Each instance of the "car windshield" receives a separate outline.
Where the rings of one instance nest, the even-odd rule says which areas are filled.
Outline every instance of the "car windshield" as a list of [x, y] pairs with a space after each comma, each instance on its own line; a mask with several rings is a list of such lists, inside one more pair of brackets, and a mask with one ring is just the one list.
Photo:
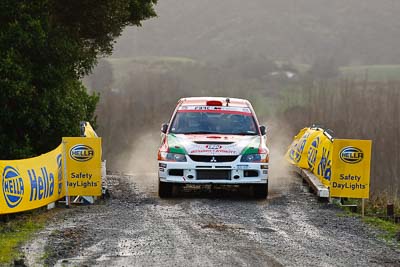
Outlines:
[[215, 110], [200, 111], [198, 110], [194, 111], [186, 110], [182, 111], [178, 110], [170, 128], [170, 133], [181, 134], [220, 134], [243, 135], [257, 135], [258, 133], [256, 124], [251, 112], [233, 112], [225, 110], [216, 112]]

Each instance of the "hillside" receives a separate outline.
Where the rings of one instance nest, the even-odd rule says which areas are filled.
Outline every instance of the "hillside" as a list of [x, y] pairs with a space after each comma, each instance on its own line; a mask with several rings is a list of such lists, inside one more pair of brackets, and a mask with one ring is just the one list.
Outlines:
[[117, 43], [114, 55], [118, 57], [157, 56], [172, 56], [187, 57], [208, 60], [224, 59], [238, 53], [250, 52], [278, 60], [288, 60], [304, 63], [312, 63], [319, 58], [333, 57], [339, 66], [350, 64], [400, 64], [400, 51], [398, 47], [400, 40], [400, 21], [398, 17], [400, 10], [400, 2], [391, 0], [350, 0], [255, 0], [243, 2], [238, 0], [201, 1], [165, 0], [159, 2], [157, 9], [159, 18], [144, 22], [142, 28], [127, 28]]

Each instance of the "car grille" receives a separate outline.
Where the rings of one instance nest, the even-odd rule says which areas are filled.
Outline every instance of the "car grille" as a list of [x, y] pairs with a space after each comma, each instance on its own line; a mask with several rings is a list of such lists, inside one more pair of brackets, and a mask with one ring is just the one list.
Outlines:
[[213, 162], [211, 163], [220, 162], [232, 162], [236, 160], [238, 156], [213, 156], [195, 155], [189, 155], [189, 156], [193, 161], [200, 162]]
[[197, 180], [230, 180], [231, 178], [231, 171], [229, 170], [197, 170], [196, 173]]

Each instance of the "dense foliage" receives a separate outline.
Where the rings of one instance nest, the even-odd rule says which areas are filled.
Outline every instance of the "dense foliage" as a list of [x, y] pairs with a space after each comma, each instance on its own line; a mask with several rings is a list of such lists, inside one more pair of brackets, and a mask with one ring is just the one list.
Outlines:
[[0, 152], [0, 158], [5, 159], [27, 157], [46, 152], [60, 143], [62, 136], [75, 136], [79, 134], [79, 121], [84, 120], [94, 122], [94, 113], [99, 95], [89, 95], [80, 81], [81, 77], [90, 72], [98, 56], [110, 54], [113, 46], [113, 40], [120, 35], [123, 28], [129, 25], [140, 25], [140, 21], [156, 15], [153, 8], [157, 0], [100, 0], [96, 1], [84, 0], [59, 1], [55, 0], [1, 0], [0, 5]]

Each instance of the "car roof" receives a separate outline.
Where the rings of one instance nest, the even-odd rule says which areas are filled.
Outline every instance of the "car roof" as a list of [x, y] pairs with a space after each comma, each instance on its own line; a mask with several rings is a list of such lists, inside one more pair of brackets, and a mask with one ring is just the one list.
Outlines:
[[251, 108], [251, 105], [249, 101], [244, 99], [235, 98], [219, 97], [189, 97], [185, 98], [181, 98], [178, 102], [178, 106], [205, 106], [207, 105], [207, 101], [221, 101], [225, 106], [226, 104], [227, 99], [229, 99], [229, 106], [236, 107], [247, 107]]

